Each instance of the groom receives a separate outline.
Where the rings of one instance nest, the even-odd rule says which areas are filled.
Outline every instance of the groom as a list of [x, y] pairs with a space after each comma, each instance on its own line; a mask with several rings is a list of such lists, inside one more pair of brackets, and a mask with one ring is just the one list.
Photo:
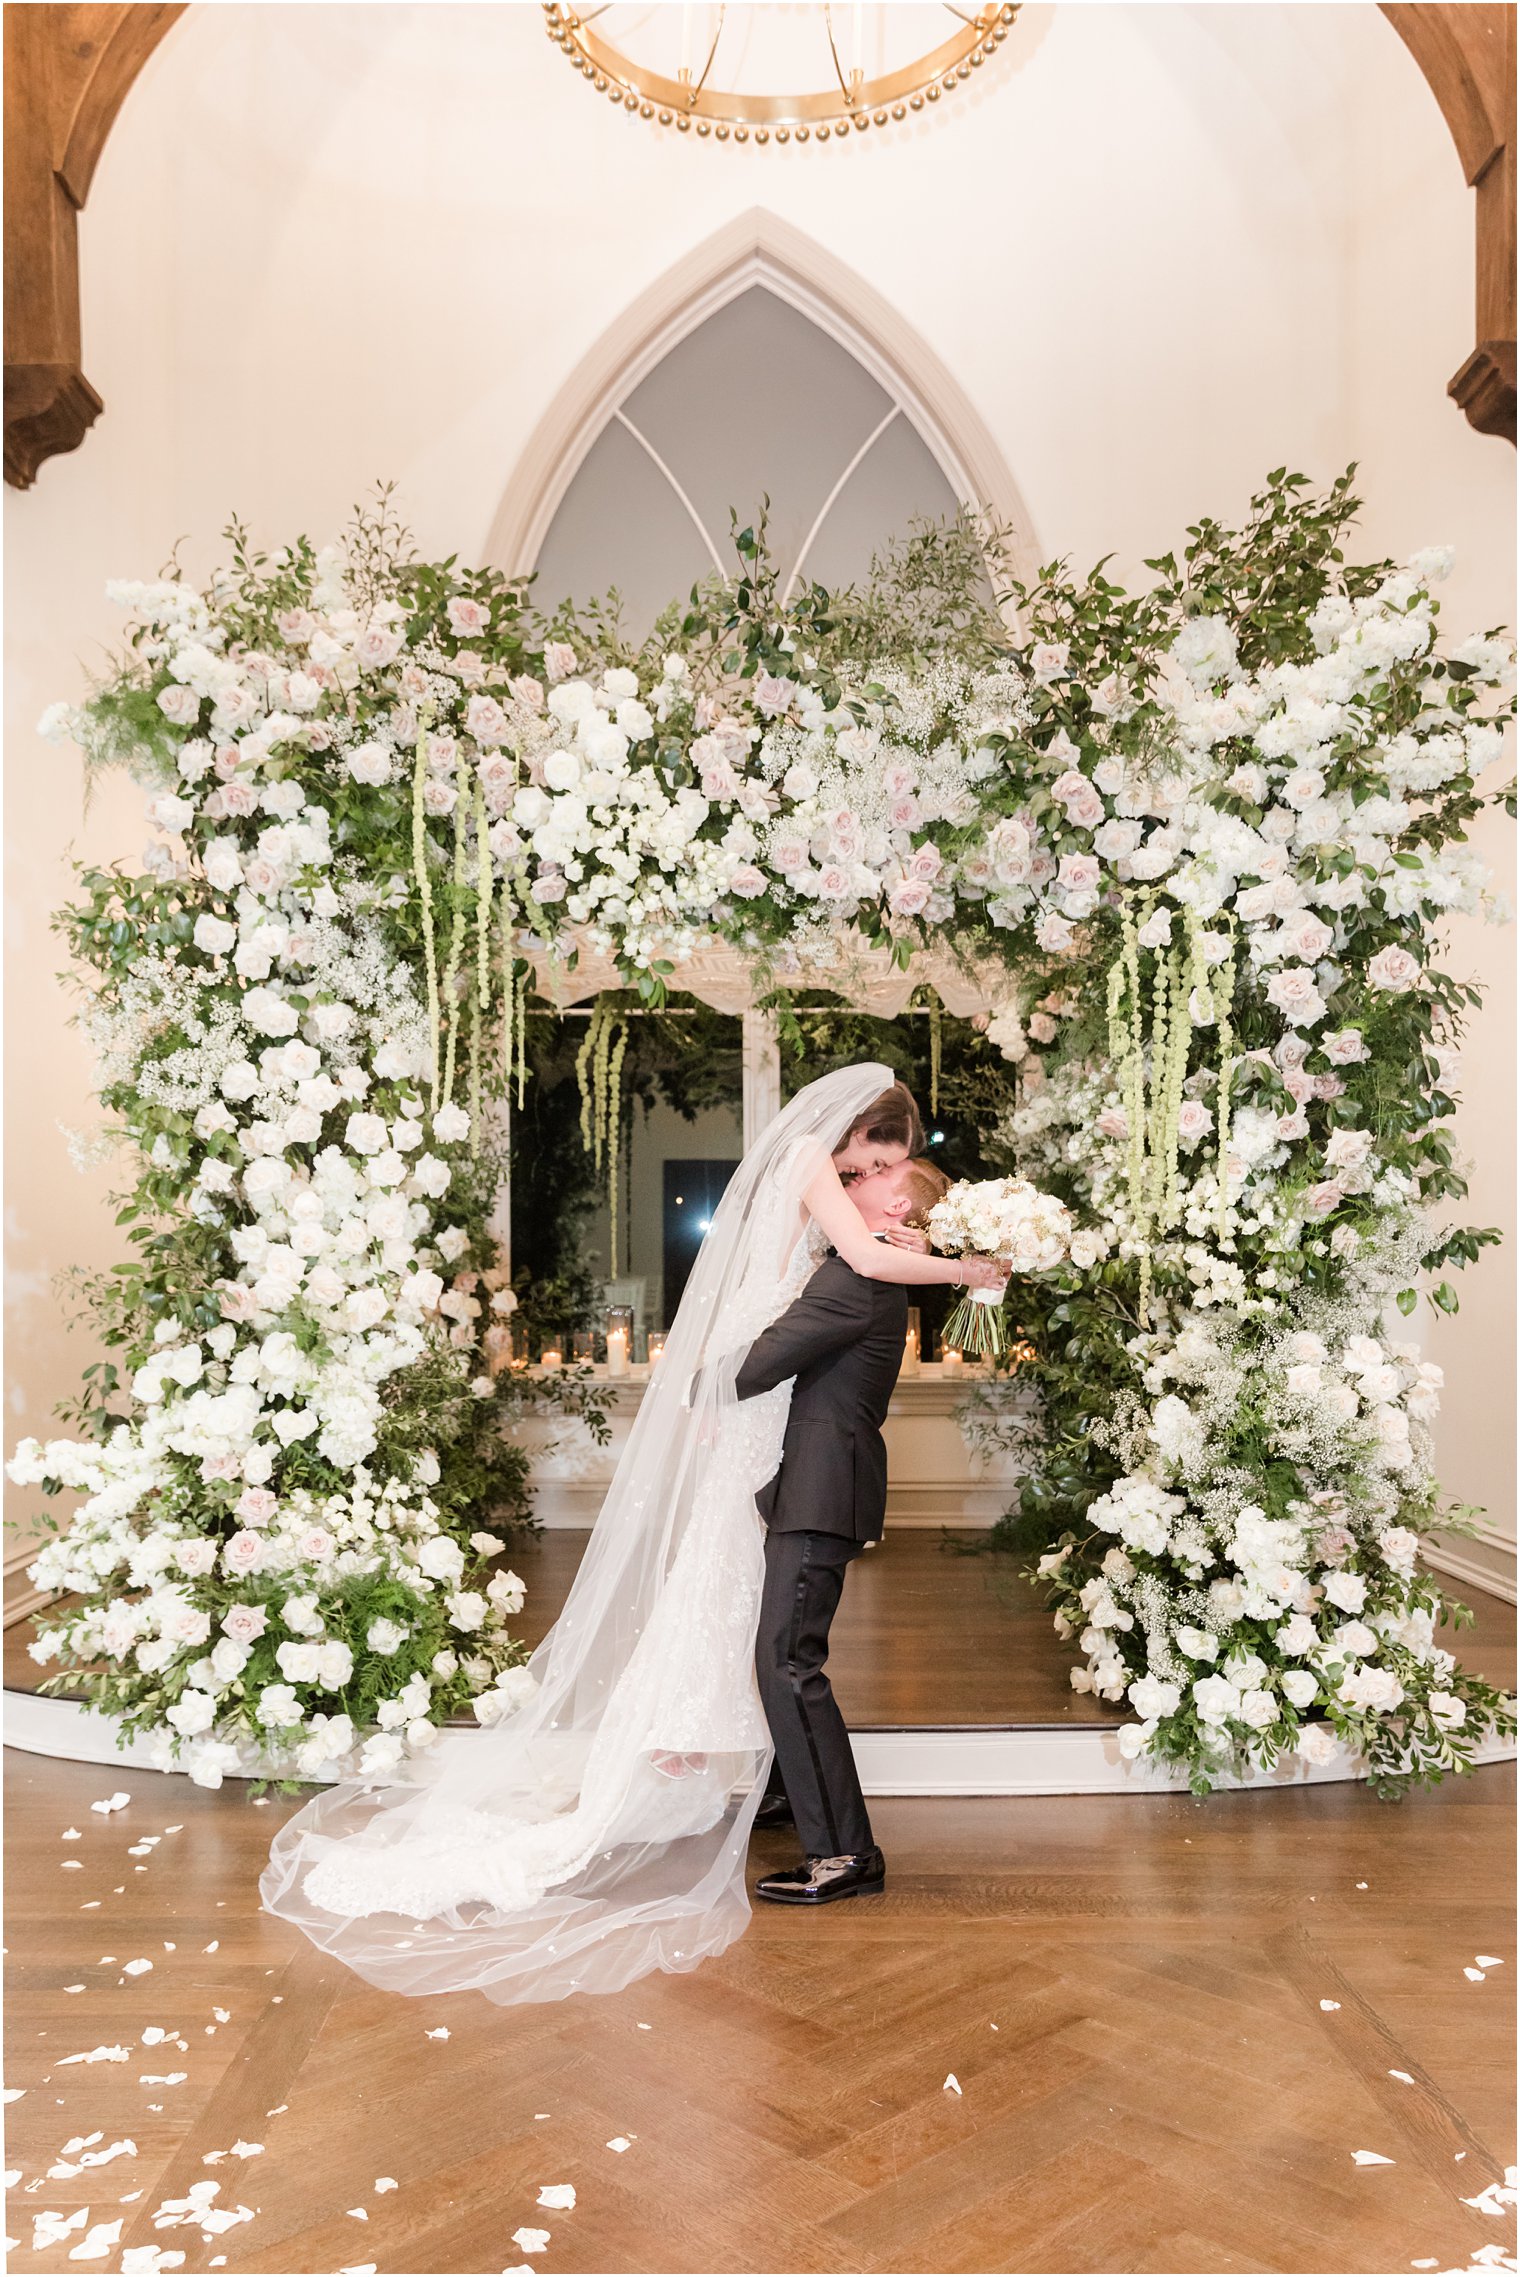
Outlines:
[[[761, 1878], [755, 1894], [770, 1901], [810, 1906], [884, 1889], [885, 1860], [873, 1837], [847, 1731], [824, 1669], [830, 1628], [849, 1562], [883, 1533], [887, 1480], [881, 1427], [903, 1357], [908, 1303], [905, 1285], [866, 1279], [832, 1251], [793, 1304], [754, 1342], [735, 1379], [738, 1398], [753, 1397], [795, 1377], [780, 1469], [757, 1497], [768, 1528], [756, 1660], [759, 1689], [776, 1751], [771, 1780], [756, 1817], [759, 1825], [795, 1824], [806, 1855], [802, 1866]], [[936, 1166], [922, 1159], [905, 1161], [852, 1184], [849, 1197], [878, 1238], [924, 1216], [950, 1184]]]

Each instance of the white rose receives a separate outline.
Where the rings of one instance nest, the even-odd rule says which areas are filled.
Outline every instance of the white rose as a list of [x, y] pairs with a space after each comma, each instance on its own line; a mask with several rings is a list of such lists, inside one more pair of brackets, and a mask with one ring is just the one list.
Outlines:
[[1353, 1614], [1362, 1612], [1366, 1602], [1367, 1590], [1365, 1579], [1357, 1573], [1338, 1569], [1327, 1572], [1321, 1579], [1325, 1597], [1339, 1609]]
[[293, 1688], [288, 1683], [266, 1686], [259, 1699], [257, 1709], [257, 1720], [267, 1728], [290, 1728], [304, 1721], [304, 1711]]
[[346, 770], [355, 781], [367, 786], [379, 786], [390, 782], [393, 772], [393, 755], [382, 743], [370, 741], [353, 748], [348, 754], [345, 761]]

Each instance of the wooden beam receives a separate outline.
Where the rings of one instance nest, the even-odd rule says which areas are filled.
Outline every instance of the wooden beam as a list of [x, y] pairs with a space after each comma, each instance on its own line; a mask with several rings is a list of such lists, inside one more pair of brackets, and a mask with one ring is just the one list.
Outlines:
[[49, 0], [10, 0], [4, 9], [5, 125], [5, 480], [26, 489], [47, 457], [76, 448], [103, 405], [82, 370], [76, 218], [87, 197], [99, 155], [122, 102], [148, 56], [183, 9], [183, 4], [55, 5]]
[[1475, 348], [1449, 383], [1448, 391], [1478, 430], [1516, 441], [1516, 6], [1439, 2], [1439, 4], [1385, 4], [1382, 11], [1406, 44], [1434, 93], [1453, 137], [1466, 179], [1476, 192]]

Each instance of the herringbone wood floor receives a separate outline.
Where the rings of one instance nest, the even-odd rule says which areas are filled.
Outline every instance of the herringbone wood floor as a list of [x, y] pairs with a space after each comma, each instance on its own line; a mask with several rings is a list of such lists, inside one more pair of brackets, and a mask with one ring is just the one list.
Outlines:
[[[1504, 2235], [1500, 2223], [1459, 2203], [1499, 2177], [1512, 2140], [1512, 1766], [1494, 1766], [1392, 1808], [1355, 1785], [1244, 1795], [877, 1803], [874, 1817], [891, 1865], [887, 1895], [809, 1917], [762, 1906], [741, 1943], [692, 1977], [653, 1979], [613, 1999], [505, 2012], [471, 1997], [413, 2004], [372, 1992], [255, 1911], [254, 1882], [283, 1802], [11, 1755], [10, 1904], [10, 2151], [15, 2268], [67, 2270], [83, 2227], [41, 2254], [29, 2251], [39, 2211], [124, 2222], [118, 2246], [184, 2250], [186, 2271], [313, 2272], [498, 2272], [519, 2265], [518, 2225], [550, 2230], [546, 2272], [1405, 2271], [1420, 2257], [1448, 2269]], [[209, 2177], [256, 2218], [217, 2237], [152, 2226], [154, 2209]], [[70, 2179], [45, 2179], [67, 2141], [96, 2131], [136, 2150]], [[579, 2194], [573, 2213], [537, 2210], [539, 2185], [570, 2182]], [[125, 2045], [130, 2061], [64, 2065], [66, 2055]], [[240, 2139], [265, 2145], [262, 2156], [203, 2163]], [[757, 1866], [786, 1856], [784, 1836], [756, 1839]], [[1479, 1984], [1463, 1977], [1478, 1952], [1504, 1958]], [[107, 1818], [88, 1806], [120, 1787], [133, 1801]], [[1395, 2162], [1358, 2168], [1358, 2149]]]

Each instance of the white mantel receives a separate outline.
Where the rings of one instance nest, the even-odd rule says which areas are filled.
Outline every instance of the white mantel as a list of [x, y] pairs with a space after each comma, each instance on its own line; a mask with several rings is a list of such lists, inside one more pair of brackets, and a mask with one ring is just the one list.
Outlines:
[[[940, 1363], [925, 1363], [917, 1376], [902, 1376], [893, 1392], [884, 1431], [888, 1460], [887, 1524], [896, 1527], [988, 1528], [1008, 1509], [1021, 1467], [1004, 1457], [986, 1465], [972, 1459], [955, 1418], [968, 1389], [985, 1375], [980, 1368], [964, 1367], [948, 1374]], [[529, 1419], [518, 1428], [518, 1438], [534, 1455], [531, 1477], [535, 1517], [547, 1528], [587, 1528], [593, 1523], [648, 1382], [647, 1367], [609, 1383], [611, 1444], [599, 1448], [579, 1426], [568, 1427], [549, 1417]]]

